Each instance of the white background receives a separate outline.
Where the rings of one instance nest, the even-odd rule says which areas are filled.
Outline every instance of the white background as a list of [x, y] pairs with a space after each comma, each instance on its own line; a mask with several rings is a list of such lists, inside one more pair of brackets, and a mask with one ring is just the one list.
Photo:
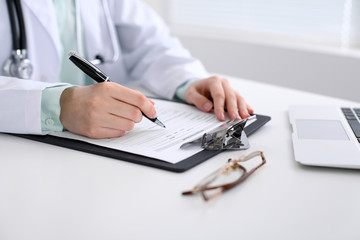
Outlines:
[[[321, 45], [313, 46], [306, 46], [299, 44], [287, 44], [283, 42], [258, 40], [243, 38], [241, 39], [231, 40], [219, 37], [214, 38], [210, 36], [172, 29], [173, 34], [180, 38], [183, 44], [191, 51], [193, 55], [201, 60], [210, 72], [216, 72], [243, 78], [284, 86], [352, 100], [360, 101], [360, 95], [358, 89], [360, 89], [360, 57], [359, 50], [353, 51], [349, 51], [330, 48]], [[147, 3], [166, 19], [170, 18], [166, 0], [143, 0]]]

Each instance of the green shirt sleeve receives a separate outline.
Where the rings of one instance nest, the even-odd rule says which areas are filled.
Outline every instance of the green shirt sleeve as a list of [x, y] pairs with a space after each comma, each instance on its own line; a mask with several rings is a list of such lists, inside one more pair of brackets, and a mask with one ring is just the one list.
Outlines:
[[184, 83], [177, 88], [175, 94], [174, 98], [178, 100], [184, 101], [185, 103], [185, 94], [188, 88], [196, 81], [201, 80], [199, 79], [193, 79], [189, 80]]
[[42, 131], [63, 131], [63, 126], [61, 122], [60, 121], [60, 98], [63, 91], [68, 88], [73, 86], [65, 85], [67, 86], [57, 86], [45, 88], [42, 92], [41, 107], [41, 123]]

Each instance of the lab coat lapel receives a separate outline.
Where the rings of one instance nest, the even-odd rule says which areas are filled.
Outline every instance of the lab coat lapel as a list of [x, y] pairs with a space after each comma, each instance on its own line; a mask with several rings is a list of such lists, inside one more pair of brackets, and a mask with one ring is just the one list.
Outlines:
[[60, 43], [60, 41], [58, 29], [56, 16], [54, 6], [52, 0], [22, 0], [22, 1], [26, 6], [28, 8], [32, 11], [34, 15], [39, 21], [49, 34], [50, 38], [51, 38], [55, 48], [56, 48], [57, 58], [59, 59], [61, 54]]
[[109, 32], [108, 27], [106, 23], [106, 18], [104, 15], [103, 5], [101, 0], [79, 0], [78, 2], [80, 6], [80, 13], [82, 21], [81, 20], [85, 39], [84, 40], [86, 46], [87, 54], [88, 59], [94, 59], [96, 55], [102, 55], [103, 58], [108, 60], [113, 58], [114, 51], [111, 44], [111, 40], [109, 36]]

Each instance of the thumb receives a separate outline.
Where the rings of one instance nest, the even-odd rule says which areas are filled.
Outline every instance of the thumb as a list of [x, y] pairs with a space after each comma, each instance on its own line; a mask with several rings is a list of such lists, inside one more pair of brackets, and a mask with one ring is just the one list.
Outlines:
[[193, 104], [199, 109], [205, 112], [209, 112], [213, 107], [213, 103], [207, 98], [199, 93], [200, 92], [194, 91], [192, 93], [188, 95], [188, 99], [186, 99], [188, 103]]

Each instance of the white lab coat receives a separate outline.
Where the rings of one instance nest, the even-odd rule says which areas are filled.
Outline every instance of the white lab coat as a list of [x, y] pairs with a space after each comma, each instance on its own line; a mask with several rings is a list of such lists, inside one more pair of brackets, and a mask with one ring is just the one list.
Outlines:
[[[151, 91], [163, 97], [172, 98], [177, 87], [187, 80], [195, 78], [206, 78], [208, 74], [200, 62], [190, 56], [189, 52], [182, 47], [178, 40], [170, 36], [167, 28], [161, 19], [148, 7], [138, 0], [109, 0], [109, 4], [118, 37], [120, 48], [120, 59], [114, 64], [104, 64], [100, 66], [108, 75], [112, 76], [112, 80], [123, 84], [131, 81], [138, 80]], [[22, 0], [22, 6], [26, 26], [29, 56], [34, 68], [31, 80], [24, 80], [0, 76], [0, 132], [42, 134], [40, 117], [41, 109], [41, 93], [44, 88], [61, 84], [57, 83], [60, 65], [60, 41], [55, 11], [51, 0]], [[90, 59], [94, 59], [99, 52], [106, 59], [112, 59], [113, 51], [102, 8], [101, 0], [78, 0], [80, 5], [80, 11], [82, 26], [84, 32], [87, 55]], [[1, 35], [0, 60], [0, 66], [9, 57], [12, 47], [12, 40], [8, 15], [5, 1], [0, 1], [0, 31]]]

